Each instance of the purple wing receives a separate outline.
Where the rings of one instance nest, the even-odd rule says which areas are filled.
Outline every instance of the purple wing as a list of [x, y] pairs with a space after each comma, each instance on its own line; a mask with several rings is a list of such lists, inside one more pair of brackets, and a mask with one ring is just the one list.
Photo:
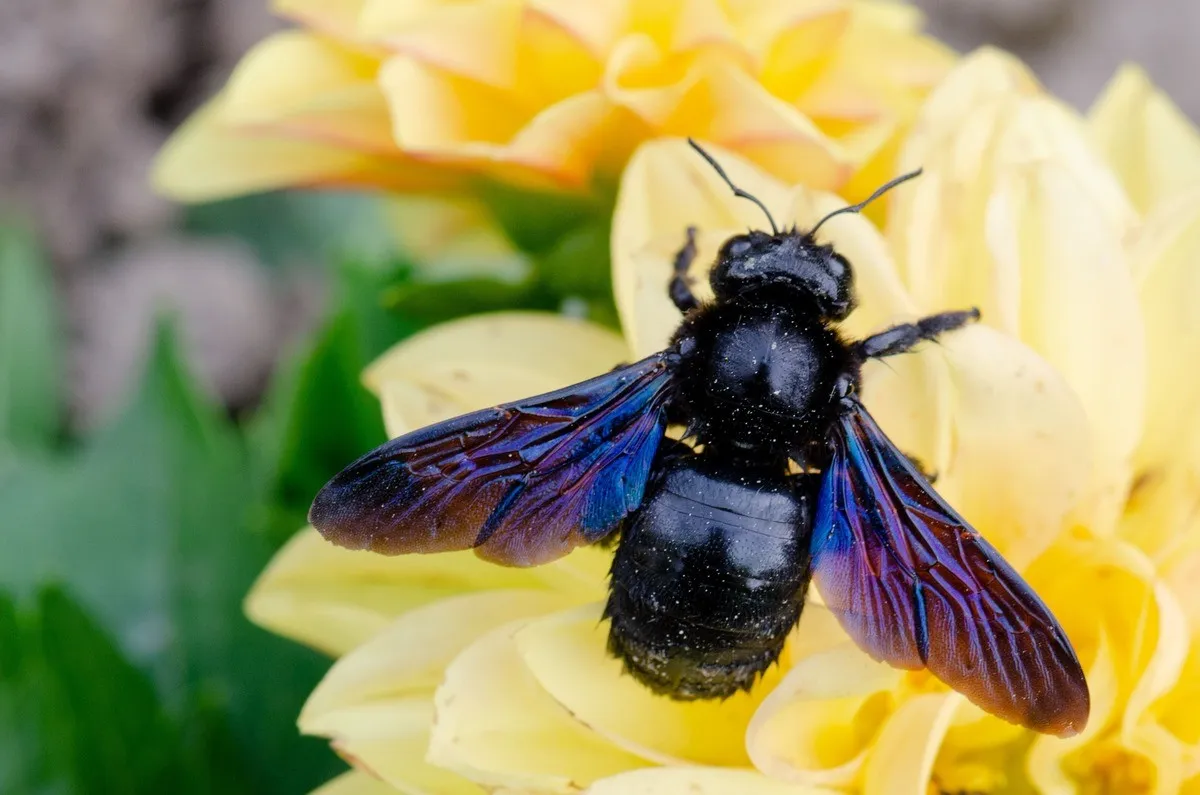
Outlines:
[[670, 354], [662, 353], [581, 383], [551, 393], [468, 414], [401, 436], [362, 457], [332, 479], [316, 496], [308, 518], [323, 536], [338, 545], [388, 554], [423, 553], [475, 548], [481, 557], [506, 565], [533, 566], [557, 558], [579, 545], [595, 542], [613, 530], [618, 522], [641, 504], [654, 456], [665, 429], [664, 409], [673, 366]]
[[936, 493], [914, 466], [891, 442], [857, 400], [832, 429], [833, 458], [823, 478], [812, 545], [816, 581], [822, 597], [857, 644], [875, 658], [905, 669], [925, 668], [985, 710], [1025, 727], [1065, 737], [1078, 733], [1088, 721], [1089, 693], [1082, 669], [1065, 633], [1049, 610], [1010, 565]]

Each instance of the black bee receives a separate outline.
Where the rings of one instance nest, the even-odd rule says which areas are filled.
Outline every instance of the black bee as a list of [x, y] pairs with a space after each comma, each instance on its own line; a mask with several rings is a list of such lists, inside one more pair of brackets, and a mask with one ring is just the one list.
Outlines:
[[[1060, 625], [1017, 573], [935, 492], [916, 464], [894, 446], [859, 401], [860, 369], [866, 360], [901, 354], [979, 318], [976, 310], [946, 312], [896, 326], [862, 340], [847, 340], [837, 328], [856, 305], [851, 264], [814, 234], [832, 215], [856, 211], [914, 173], [888, 183], [865, 202], [836, 211], [807, 232], [778, 229], [763, 204], [734, 186], [717, 163], [692, 142], [737, 195], [754, 201], [766, 212], [773, 231], [752, 231], [726, 240], [709, 277], [715, 299], [703, 304], [693, 296], [686, 273], [696, 253], [693, 229], [677, 258], [669, 292], [684, 318], [667, 350], [565, 389], [454, 418], [394, 439], [348, 466], [317, 494], [309, 519], [326, 538], [339, 545], [394, 555], [474, 548], [482, 558], [504, 565], [533, 566], [561, 557], [575, 547], [617, 537], [606, 616], [610, 621], [609, 647], [631, 674], [656, 692], [680, 699], [721, 698], [748, 687], [777, 659], [803, 608], [810, 576], [850, 637], [872, 657], [905, 669], [927, 669], [988, 712], [1040, 731], [1066, 736], [1080, 732], [1088, 719], [1089, 695], [1080, 664]], [[668, 425], [685, 426], [687, 444], [665, 437]]]

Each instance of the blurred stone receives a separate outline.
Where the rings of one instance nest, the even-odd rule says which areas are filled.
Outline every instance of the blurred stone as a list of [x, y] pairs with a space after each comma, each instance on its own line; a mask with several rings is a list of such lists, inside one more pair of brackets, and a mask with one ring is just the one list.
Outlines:
[[70, 381], [76, 423], [86, 428], [109, 416], [140, 372], [156, 320], [165, 315], [175, 321], [189, 368], [205, 389], [229, 406], [244, 406], [258, 397], [278, 352], [281, 321], [273, 290], [253, 256], [237, 243], [172, 239], [137, 245], [75, 280], [69, 298], [74, 320]]

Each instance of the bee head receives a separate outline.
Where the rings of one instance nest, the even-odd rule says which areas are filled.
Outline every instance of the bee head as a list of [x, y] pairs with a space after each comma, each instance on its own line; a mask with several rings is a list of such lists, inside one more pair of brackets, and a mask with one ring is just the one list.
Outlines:
[[830, 246], [816, 243], [816, 232], [829, 219], [844, 213], [856, 213], [897, 185], [921, 174], [920, 170], [899, 176], [882, 186], [862, 202], [835, 210], [820, 220], [807, 232], [779, 230], [768, 209], [759, 199], [735, 186], [719, 164], [692, 139], [688, 142], [713, 168], [737, 196], [754, 202], [763, 211], [771, 225], [771, 232], [753, 231], [732, 237], [723, 246], [709, 278], [716, 298], [724, 300], [771, 284], [794, 290], [801, 298], [810, 300], [821, 317], [836, 321], [846, 318], [854, 307], [853, 273], [849, 262]]
[[754, 231], [732, 237], [722, 246], [716, 265], [711, 272], [710, 280], [714, 293], [719, 300], [724, 300], [768, 286], [785, 288], [794, 292], [798, 298], [810, 301], [821, 317], [836, 321], [846, 318], [854, 307], [853, 273], [849, 262], [829, 245], [817, 244], [812, 235], [793, 230], [774, 234], [761, 231]]

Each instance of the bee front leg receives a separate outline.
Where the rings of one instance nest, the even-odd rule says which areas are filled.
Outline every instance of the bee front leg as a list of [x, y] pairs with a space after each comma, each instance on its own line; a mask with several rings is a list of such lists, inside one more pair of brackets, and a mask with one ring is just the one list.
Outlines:
[[946, 312], [926, 317], [915, 322], [894, 326], [857, 342], [853, 347], [853, 352], [859, 361], [896, 355], [910, 351], [920, 342], [935, 340], [940, 335], [957, 329], [980, 318], [979, 309], [973, 308], [969, 310]]
[[669, 296], [680, 312], [685, 314], [696, 307], [699, 303], [692, 291], [690, 278], [688, 272], [697, 255], [696, 238], [697, 230], [695, 226], [689, 226], [686, 231], [686, 241], [684, 245], [675, 256], [673, 267], [673, 276], [669, 284]]

